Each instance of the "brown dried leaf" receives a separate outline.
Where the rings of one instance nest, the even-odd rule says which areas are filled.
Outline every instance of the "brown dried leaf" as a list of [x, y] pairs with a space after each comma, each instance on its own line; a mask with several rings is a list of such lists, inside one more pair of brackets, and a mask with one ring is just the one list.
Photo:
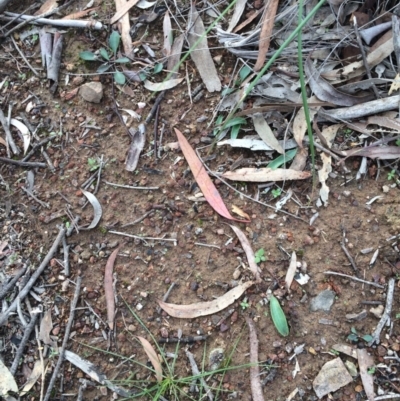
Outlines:
[[125, 169], [128, 171], [134, 171], [136, 168], [139, 160], [140, 154], [145, 144], [145, 128], [144, 124], [140, 124], [137, 130], [132, 128], [128, 129], [131, 136], [131, 143], [128, 152]]
[[[188, 163], [193, 175], [203, 194], [212, 208], [223, 217], [232, 220], [244, 222], [241, 220], [235, 219], [231, 215], [223, 201], [221, 196], [208, 175], [202, 163], [199, 159], [187, 140], [179, 130], [175, 128], [175, 132], [177, 136], [182, 151]], [[248, 222], [250, 221], [243, 221]]]
[[229, 25], [226, 31], [227, 32], [232, 32], [232, 31], [236, 26], [240, 19], [244, 11], [247, 1], [248, 0], [237, 0], [235, 4], [235, 8], [232, 16], [231, 17]]
[[250, 221], [250, 216], [240, 208], [235, 205], [232, 205], [232, 212], [249, 221]]
[[229, 171], [223, 174], [222, 173], [222, 177], [234, 181], [256, 182], [279, 181], [293, 180], [304, 179], [311, 177], [311, 172], [307, 171], [297, 171], [290, 169], [277, 169], [273, 170], [269, 168], [243, 168], [235, 171]]
[[167, 69], [170, 71], [176, 71], [171, 74], [171, 79], [173, 79], [177, 77], [178, 73], [178, 66], [179, 64], [182, 51], [183, 45], [185, 38], [185, 34], [183, 33], [174, 39], [174, 43], [173, 43], [170, 55], [168, 58]]
[[62, 18], [60, 19], [65, 20], [74, 20], [82, 18], [89, 14], [91, 12], [99, 8], [100, 7], [95, 7], [84, 10], [75, 12], [65, 16]]
[[269, 126], [262, 113], [255, 113], [252, 117], [254, 128], [257, 133], [263, 141], [267, 145], [281, 154], [284, 154], [284, 150], [276, 138], [273, 132]]
[[261, 280], [261, 271], [260, 267], [256, 264], [254, 251], [253, 251], [249, 241], [246, 236], [238, 227], [231, 225], [230, 226], [235, 233], [239, 239], [244, 250], [248, 261], [249, 267], [255, 278], [258, 284]]
[[161, 308], [171, 316], [179, 318], [195, 318], [200, 316], [204, 316], [220, 312], [222, 310], [237, 300], [248, 288], [254, 284], [252, 281], [250, 281], [238, 285], [238, 286], [232, 289], [220, 297], [212, 301], [206, 302], [195, 303], [187, 305], [179, 305], [166, 303], [160, 300], [158, 302]]
[[140, 336], [137, 336], [142, 345], [144, 350], [149, 358], [151, 363], [155, 369], [157, 381], [160, 383], [162, 380], [162, 367], [159, 359], [155, 350], [148, 340]]
[[116, 249], [115, 249], [109, 257], [106, 264], [104, 278], [104, 286], [106, 302], [107, 312], [107, 320], [110, 330], [113, 330], [114, 326], [115, 310], [115, 299], [113, 287], [113, 274], [114, 264], [119, 251], [121, 245]]
[[254, 71], [260, 71], [264, 65], [267, 53], [268, 53], [272, 32], [274, 25], [277, 10], [279, 2], [279, 0], [269, 0], [266, 5], [266, 9], [263, 15], [263, 21], [260, 36], [259, 47], [259, 51], [256, 63], [254, 67]]
[[374, 376], [368, 373], [368, 369], [374, 366], [374, 361], [372, 356], [368, 354], [368, 352], [366, 348], [362, 349], [357, 349], [357, 355], [361, 378], [365, 392], [369, 401], [374, 401], [374, 385], [373, 387]]
[[114, 24], [116, 22], [130, 10], [133, 6], [137, 4], [140, 0], [130, 0], [126, 2], [126, 3], [119, 7], [117, 11], [111, 19], [110, 21], [110, 25]]
[[308, 57], [305, 63], [305, 71], [308, 78], [310, 87], [313, 92], [318, 99], [324, 101], [340, 106], [351, 106], [369, 101], [374, 99], [374, 95], [369, 95], [362, 97], [358, 97], [347, 94], [340, 91], [336, 89], [322, 78], [312, 62], [310, 57]]
[[396, 119], [391, 118], [384, 116], [372, 116], [368, 118], [368, 125], [373, 124], [377, 125], [396, 130], [400, 132], [400, 122]]
[[250, 356], [250, 365], [251, 363], [250, 372], [250, 376], [252, 395], [252, 399], [255, 401], [264, 401], [263, 392], [260, 380], [260, 368], [259, 370], [260, 363], [258, 359], [258, 340], [255, 327], [253, 320], [246, 315], [246, 321], [248, 325], [249, 329]]
[[51, 312], [51, 309], [48, 309], [45, 313], [42, 319], [40, 324], [39, 339], [45, 344], [49, 345], [53, 345], [53, 342], [50, 337], [50, 333], [53, 327]]
[[319, 181], [321, 184], [321, 186], [319, 194], [320, 199], [323, 203], [326, 207], [328, 203], [329, 192], [330, 190], [326, 183], [326, 181], [328, 178], [332, 170], [331, 160], [331, 156], [324, 153], [321, 153], [321, 158], [323, 162], [323, 164], [322, 168], [318, 171], [318, 175]]
[[[293, 129], [294, 137], [300, 149], [303, 148], [303, 141], [305, 134], [307, 130], [307, 124], [305, 114], [304, 107], [301, 107], [297, 113], [294, 120], [293, 125]], [[310, 120], [312, 121], [315, 115], [320, 108], [320, 106], [315, 106], [317, 107], [310, 108]], [[308, 101], [308, 103], [313, 103], [318, 102], [318, 99], [313, 95]]]
[[338, 162], [341, 163], [345, 161], [348, 157], [357, 156], [364, 156], [373, 159], [377, 158], [385, 160], [395, 159], [400, 158], [400, 147], [396, 146], [370, 146], [366, 147], [360, 148], [340, 152], [346, 156], [346, 157]]

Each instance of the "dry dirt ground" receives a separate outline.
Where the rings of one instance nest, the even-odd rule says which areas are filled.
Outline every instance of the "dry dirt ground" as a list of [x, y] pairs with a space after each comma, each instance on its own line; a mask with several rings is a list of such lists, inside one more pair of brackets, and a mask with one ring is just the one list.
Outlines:
[[[400, 382], [395, 380], [396, 361], [383, 359], [399, 351], [400, 341], [399, 256], [396, 236], [400, 229], [399, 188], [387, 179], [389, 169], [376, 169], [376, 162], [369, 161], [369, 175], [358, 181], [345, 182], [339, 168], [328, 183], [331, 191], [329, 205], [317, 210], [311, 180], [287, 183], [280, 187], [293, 190], [294, 196], [283, 208], [290, 216], [251, 201], [215, 179], [216, 186], [228, 206], [237, 205], [251, 217], [250, 224], [234, 223], [246, 233], [254, 250], [264, 249], [266, 260], [260, 263], [263, 279], [230, 307], [235, 310], [227, 318], [224, 313], [187, 320], [170, 317], [158, 307], [157, 301], [163, 297], [172, 283], [176, 283], [167, 302], [185, 304], [210, 300], [223, 294], [240, 280], [252, 279], [241, 245], [225, 219], [216, 214], [207, 203], [190, 200], [196, 189], [196, 183], [180, 150], [162, 151], [160, 160], [152, 154], [153, 124], [148, 125], [146, 144], [135, 173], [126, 172], [124, 162], [130, 141], [114, 110], [114, 105], [148, 114], [155, 98], [139, 84], [131, 84], [132, 98], [116, 88], [113, 95], [111, 78], [104, 76], [84, 76], [85, 82], [100, 80], [104, 86], [104, 95], [100, 104], [87, 103], [78, 95], [67, 101], [62, 101], [62, 94], [76, 88], [73, 77], [65, 84], [66, 66], [74, 65], [73, 74], [95, 71], [93, 67], [80, 61], [77, 53], [86, 49], [98, 49], [108, 34], [67, 30], [59, 88], [55, 96], [50, 95], [45, 78], [34, 78], [10, 42], [2, 42], [0, 81], [8, 76], [8, 84], [0, 93], [3, 111], [14, 101], [13, 116], [26, 109], [24, 101], [31, 94], [42, 106], [27, 115], [32, 125], [43, 122], [39, 135], [42, 139], [54, 131], [57, 135], [46, 148], [55, 168], [54, 174], [47, 168], [32, 168], [35, 177], [34, 194], [51, 207], [47, 210], [23, 192], [28, 169], [1, 162], [0, 210], [1, 240], [8, 243], [0, 257], [2, 275], [12, 275], [28, 261], [35, 268], [51, 246], [58, 232], [57, 225], [71, 222], [67, 214], [45, 223], [51, 215], [69, 208], [72, 214], [81, 216], [81, 225], [90, 224], [94, 212], [82, 194], [81, 186], [92, 174], [90, 160], [102, 157], [108, 162], [102, 170], [97, 197], [104, 212], [97, 228], [72, 234], [67, 240], [70, 247], [70, 277], [63, 275], [61, 246], [36, 284], [46, 290], [40, 296], [44, 309], [52, 311], [53, 334], [61, 345], [77, 275], [83, 276], [83, 283], [68, 348], [92, 362], [114, 381], [126, 380], [134, 371], [137, 379], [155, 380], [144, 369], [130, 361], [123, 363], [116, 353], [146, 363], [147, 358], [134, 336], [139, 335], [152, 340], [128, 309], [132, 308], [156, 338], [205, 335], [207, 340], [179, 345], [176, 376], [188, 376], [191, 370], [183, 349], [190, 348], [199, 364], [212, 348], [222, 347], [226, 356], [232, 354], [231, 367], [249, 363], [248, 329], [244, 317], [249, 316], [254, 320], [259, 341], [259, 361], [276, 366], [275, 376], [263, 388], [265, 400], [283, 400], [297, 387], [301, 392], [293, 399], [314, 400], [313, 381], [324, 363], [336, 357], [330, 350], [335, 344], [346, 343], [353, 326], [360, 335], [372, 334], [379, 320], [369, 309], [386, 303], [386, 284], [392, 276], [396, 280], [391, 327], [383, 330], [380, 345], [367, 348], [377, 366], [374, 376], [375, 386], [400, 394]], [[207, 125], [220, 94], [208, 94], [197, 103], [190, 104], [187, 85], [183, 84], [167, 92], [161, 106], [159, 128], [164, 123], [163, 145], [176, 141], [173, 126], [181, 130], [195, 149], [212, 130]], [[117, 304], [115, 339], [110, 344], [103, 336], [107, 331], [106, 301], [104, 291], [104, 271], [108, 256], [124, 240], [114, 267]], [[249, 366], [227, 372], [223, 379], [221, 399], [251, 400]], [[52, 399], [75, 399], [83, 373], [65, 361], [61, 370], [63, 389], [57, 382]], [[208, 164], [212, 171], [226, 169], [241, 156], [264, 161], [264, 154], [222, 147], [214, 150]], [[290, 325], [290, 335], [283, 339], [274, 328], [265, 300], [271, 291], [279, 298]], [[12, 340], [22, 335], [16, 314], [0, 329], [3, 359], [8, 367], [15, 351]], [[311, 277], [306, 285], [293, 284], [289, 295], [284, 289], [284, 279], [294, 250], [302, 270]], [[363, 278], [385, 287], [379, 288], [323, 273], [333, 271], [356, 276], [341, 246], [345, 232], [345, 243]], [[19, 385], [24, 385], [27, 371], [39, 357], [35, 336], [31, 338], [16, 377]], [[310, 300], [325, 289], [332, 289], [337, 294], [330, 312], [310, 312]], [[334, 393], [333, 398], [339, 400], [365, 400], [360, 377], [355, 376], [353, 382]], [[110, 400], [111, 391], [90, 386], [85, 392], [84, 400]], [[37, 44], [30, 47], [21, 45], [35, 67], [40, 69], [40, 50]], [[219, 49], [213, 55], [222, 54], [226, 61], [219, 72], [223, 78], [229, 76], [235, 61]], [[257, 193], [257, 184], [233, 183], [236, 189], [251, 197]], [[149, 40], [156, 51], [161, 33], [161, 22], [153, 24]], [[289, 359], [295, 347], [305, 343], [304, 351], [297, 356], [300, 371], [293, 379], [296, 358]], [[145, 241], [114, 235], [109, 230], [157, 239]], [[192, 64], [188, 62], [192, 89], [201, 82]], [[42, 384], [40, 378], [27, 397], [38, 401]], [[141, 190], [113, 187], [105, 182], [155, 189]], [[354, 157], [345, 163], [354, 174], [360, 160]], [[350, 322], [346, 315], [368, 311], [361, 320]], [[339, 142], [352, 141], [351, 134], [342, 132], [336, 137]], [[268, 193], [259, 199], [273, 206], [277, 201]], [[90, 121], [100, 129], [85, 130], [81, 123]], [[83, 344], [113, 351], [113, 355], [89, 348]], [[308, 221], [317, 211], [319, 216], [311, 227]], [[31, 161], [44, 161], [38, 150]], [[372, 255], [379, 248], [376, 263], [370, 265]], [[176, 343], [164, 346], [170, 352], [176, 351]], [[48, 375], [52, 371], [56, 357], [50, 359]], [[366, 347], [366, 342], [360, 339], [353, 346]], [[391, 371], [377, 365], [382, 363], [393, 366]], [[202, 123], [195, 122], [202, 115], [209, 117]], [[379, 195], [379, 199], [368, 206], [367, 201]], [[5, 148], [0, 145], [0, 156], [6, 156]], [[138, 109], [138, 102], [147, 103], [143, 110]], [[208, 382], [213, 387], [220, 375]], [[373, 252], [362, 254], [365, 248], [372, 248]], [[39, 302], [31, 297], [32, 307]], [[15, 134], [18, 145], [23, 144]]]

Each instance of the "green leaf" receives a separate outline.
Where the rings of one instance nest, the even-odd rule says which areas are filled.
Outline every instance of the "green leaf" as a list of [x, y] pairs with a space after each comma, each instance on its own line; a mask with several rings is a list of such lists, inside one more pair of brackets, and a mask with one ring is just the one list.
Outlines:
[[109, 54], [108, 53], [106, 50], [107, 49], [101, 48], [100, 48], [99, 52], [100, 54], [103, 58], [104, 59], [108, 61], [110, 58]]
[[370, 335], [363, 335], [362, 338], [364, 341], [369, 342], [373, 340], [373, 337]]
[[270, 299], [270, 311], [273, 322], [275, 326], [275, 327], [280, 334], [285, 337], [289, 335], [289, 328], [287, 322], [286, 317], [281, 307], [277, 298], [272, 295]]
[[233, 126], [231, 130], [231, 136], [230, 134], [231, 139], [235, 139], [237, 138], [241, 128], [241, 124], [240, 124]]
[[346, 338], [350, 341], [354, 342], [358, 341], [358, 335], [355, 334], [351, 334]]
[[351, 327], [351, 333], [356, 334], [357, 334], [357, 332], [355, 328], [356, 327]]
[[79, 55], [81, 59], [85, 60], [86, 61], [93, 61], [97, 60], [97, 58], [95, 54], [93, 52], [89, 51], [81, 51]]
[[102, 73], [106, 72], [111, 66], [109, 63], [105, 63], [101, 65], [100, 65], [98, 69], [97, 68], [97, 72]]
[[154, 68], [153, 73], [156, 74], [160, 73], [163, 69], [163, 63], [159, 63], [155, 65]]
[[120, 40], [120, 35], [117, 31], [113, 31], [109, 39], [109, 45], [113, 52], [115, 54], [118, 48]]
[[115, 60], [115, 63], [129, 63], [131, 60], [130, 59], [126, 57], [121, 57], [123, 58], [119, 58]]
[[144, 81], [147, 79], [147, 74], [144, 72], [139, 72], [139, 74], [138, 74], [141, 80]]
[[251, 72], [252, 71], [251, 68], [246, 65], [244, 65], [241, 69], [239, 73], [240, 81], [243, 82]]
[[273, 170], [276, 169], [294, 158], [297, 152], [297, 148], [287, 151], [284, 155], [281, 155], [275, 159], [271, 161], [267, 166]]
[[120, 85], [124, 85], [126, 81], [126, 79], [125, 75], [121, 72], [118, 71], [114, 73], [114, 79], [115, 83], [119, 84]]
[[234, 117], [236, 118], [232, 118], [226, 125], [225, 128], [228, 128], [237, 125], [244, 124], [246, 123], [246, 119], [242, 117]]
[[235, 91], [235, 90], [236, 89], [232, 88], [226, 87], [228, 88], [224, 88], [221, 93], [221, 97], [222, 97], [226, 96]]

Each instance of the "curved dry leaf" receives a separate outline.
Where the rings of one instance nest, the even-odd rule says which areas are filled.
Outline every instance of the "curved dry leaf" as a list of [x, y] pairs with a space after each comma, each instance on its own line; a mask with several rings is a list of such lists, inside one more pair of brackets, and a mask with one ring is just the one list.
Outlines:
[[[294, 138], [300, 148], [303, 148], [303, 141], [305, 134], [307, 130], [307, 123], [305, 115], [304, 107], [301, 107], [294, 118], [293, 127]], [[309, 113], [310, 117], [310, 121], [312, 121], [315, 115], [320, 108], [320, 106], [310, 108]], [[308, 99], [308, 103], [319, 101], [314, 95]]]
[[331, 156], [330, 155], [326, 155], [323, 153], [321, 153], [321, 158], [323, 162], [323, 164], [322, 168], [318, 171], [318, 175], [319, 181], [321, 184], [321, 186], [319, 194], [320, 200], [323, 202], [324, 206], [328, 206], [328, 199], [330, 190], [326, 182], [332, 170], [331, 160]]
[[118, 253], [120, 248], [120, 246], [116, 249], [115, 249], [109, 257], [106, 264], [104, 278], [104, 287], [106, 303], [107, 311], [107, 320], [110, 330], [113, 330], [114, 325], [115, 311], [115, 299], [113, 285], [113, 274], [114, 264]]
[[23, 396], [30, 391], [37, 381], [40, 378], [43, 371], [46, 371], [47, 367], [47, 365], [48, 359], [43, 359], [43, 365], [41, 360], [36, 360], [34, 364], [34, 366], [25, 384], [19, 395], [22, 397]]
[[226, 31], [227, 32], [232, 32], [232, 31], [236, 26], [240, 19], [244, 11], [247, 1], [248, 0], [237, 0], [235, 4], [235, 8], [228, 27]]
[[172, 45], [172, 38], [173, 40], [172, 33], [172, 28], [171, 21], [168, 10], [165, 14], [163, 22], [163, 26], [164, 44], [162, 51], [163, 51], [164, 56], [169, 57], [171, 53]]
[[291, 258], [291, 259], [287, 273], [285, 279], [286, 286], [289, 291], [292, 283], [294, 276], [296, 272], [297, 266], [297, 257], [296, 252], [293, 251]]
[[31, 137], [30, 132], [26, 125], [19, 121], [20, 120], [14, 119], [13, 118], [10, 120], [10, 124], [17, 128], [19, 130], [23, 137], [24, 147], [24, 153], [25, 155], [30, 145]]
[[360, 374], [363, 386], [368, 399], [368, 401], [374, 401], [374, 377], [372, 374], [368, 373], [368, 369], [374, 366], [374, 361], [372, 356], [368, 354], [367, 349], [356, 349], [357, 356], [360, 372]]
[[157, 3], [157, 1], [151, 2], [150, 2], [146, 0], [140, 0], [138, 4], [135, 6], [141, 9], [146, 9], [151, 7]]
[[306, 179], [312, 176], [311, 172], [307, 171], [297, 171], [290, 169], [275, 169], [273, 170], [269, 168], [243, 168], [233, 171], [229, 171], [223, 174], [222, 173], [222, 177], [227, 179], [236, 181], [255, 182], [279, 181]]
[[260, 267], [256, 264], [254, 251], [253, 251], [249, 241], [246, 236], [238, 227], [231, 225], [230, 226], [237, 236], [240, 241], [244, 251], [245, 251], [249, 266], [250, 269], [254, 276], [256, 280], [256, 282], [260, 282], [261, 280], [261, 276], [260, 278], [261, 271]]
[[85, 190], [81, 189], [82, 192], [91, 204], [94, 210], [94, 215], [93, 219], [91, 223], [86, 229], [91, 229], [96, 227], [100, 220], [102, 216], [102, 209], [100, 204], [95, 195]]
[[154, 92], [167, 90], [173, 88], [182, 82], [184, 78], [175, 78], [177, 79], [172, 79], [168, 80], [158, 83], [154, 83], [148, 80], [147, 79], [144, 83], [144, 87], [149, 90]]
[[255, 113], [252, 117], [253, 122], [255, 130], [264, 142], [270, 147], [278, 152], [278, 153], [283, 154], [284, 150], [276, 138], [274, 134], [265, 119], [262, 113]]
[[374, 99], [375, 98], [373, 94], [361, 97], [353, 96], [340, 91], [335, 88], [329, 83], [322, 78], [309, 57], [306, 60], [304, 69], [307, 76], [309, 80], [309, 84], [312, 91], [318, 99], [324, 101], [329, 102], [335, 105], [342, 106], [351, 106], [363, 103]]
[[233, 218], [224, 203], [222, 198], [215, 186], [208, 175], [202, 163], [184, 136], [179, 130], [175, 128], [175, 132], [177, 136], [182, 151], [188, 163], [194, 177], [200, 189], [207, 201], [214, 210], [222, 216], [231, 220], [245, 222], [250, 222]]
[[169, 304], [159, 300], [158, 302], [161, 308], [171, 316], [179, 318], [195, 318], [201, 316], [205, 316], [219, 312], [237, 300], [248, 288], [254, 284], [252, 281], [240, 284], [220, 297], [210, 302], [203, 302], [186, 305]]
[[140, 336], [137, 336], [142, 345], [142, 346], [155, 370], [156, 374], [157, 381], [160, 383], [162, 380], [162, 367], [159, 359], [155, 350], [148, 340]]
[[250, 216], [240, 208], [235, 205], [232, 205], [232, 212], [249, 221], [250, 221]]
[[387, 160], [400, 158], [400, 147], [396, 146], [366, 146], [368, 147], [358, 148], [352, 149], [348, 151], [341, 151], [346, 157], [338, 162], [339, 164], [344, 162], [348, 158], [354, 156], [363, 156], [368, 157], [372, 159], [378, 158], [383, 160]]

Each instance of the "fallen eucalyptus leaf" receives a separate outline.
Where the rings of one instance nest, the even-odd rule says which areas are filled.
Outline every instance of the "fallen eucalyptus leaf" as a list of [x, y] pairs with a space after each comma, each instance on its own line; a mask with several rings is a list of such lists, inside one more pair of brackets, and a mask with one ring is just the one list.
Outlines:
[[311, 177], [311, 172], [307, 171], [298, 171], [290, 169], [277, 169], [273, 170], [269, 168], [243, 168], [233, 171], [228, 171], [223, 174], [222, 173], [222, 177], [234, 181], [255, 182], [278, 181], [305, 179]]
[[147, 79], [144, 83], [144, 87], [149, 90], [154, 92], [167, 90], [173, 88], [182, 82], [184, 78], [175, 78], [158, 83], [154, 83], [148, 80]]
[[140, 336], [137, 336], [142, 345], [142, 346], [155, 370], [156, 376], [158, 383], [161, 383], [162, 379], [162, 367], [160, 361], [154, 348], [147, 339], [144, 338]]
[[181, 305], [166, 303], [160, 300], [158, 302], [161, 308], [171, 316], [179, 318], [195, 318], [201, 316], [205, 316], [219, 312], [237, 300], [249, 287], [253, 285], [252, 280], [238, 285], [220, 297], [212, 301], [206, 302], [195, 303], [187, 305]]
[[99, 222], [102, 216], [102, 209], [100, 204], [95, 195], [85, 190], [81, 189], [82, 192], [91, 204], [94, 210], [94, 215], [93, 219], [91, 223], [88, 227], [84, 228], [88, 230], [95, 228]]
[[13, 376], [9, 370], [4, 364], [1, 358], [0, 361], [0, 396], [4, 397], [5, 395], [6, 397], [9, 391], [16, 392], [18, 392], [18, 387], [15, 380]]
[[19, 130], [23, 137], [24, 149], [24, 153], [25, 155], [29, 147], [31, 139], [31, 136], [29, 131], [30, 130], [26, 127], [27, 126], [18, 120], [13, 118], [10, 120], [10, 124], [17, 128]]

